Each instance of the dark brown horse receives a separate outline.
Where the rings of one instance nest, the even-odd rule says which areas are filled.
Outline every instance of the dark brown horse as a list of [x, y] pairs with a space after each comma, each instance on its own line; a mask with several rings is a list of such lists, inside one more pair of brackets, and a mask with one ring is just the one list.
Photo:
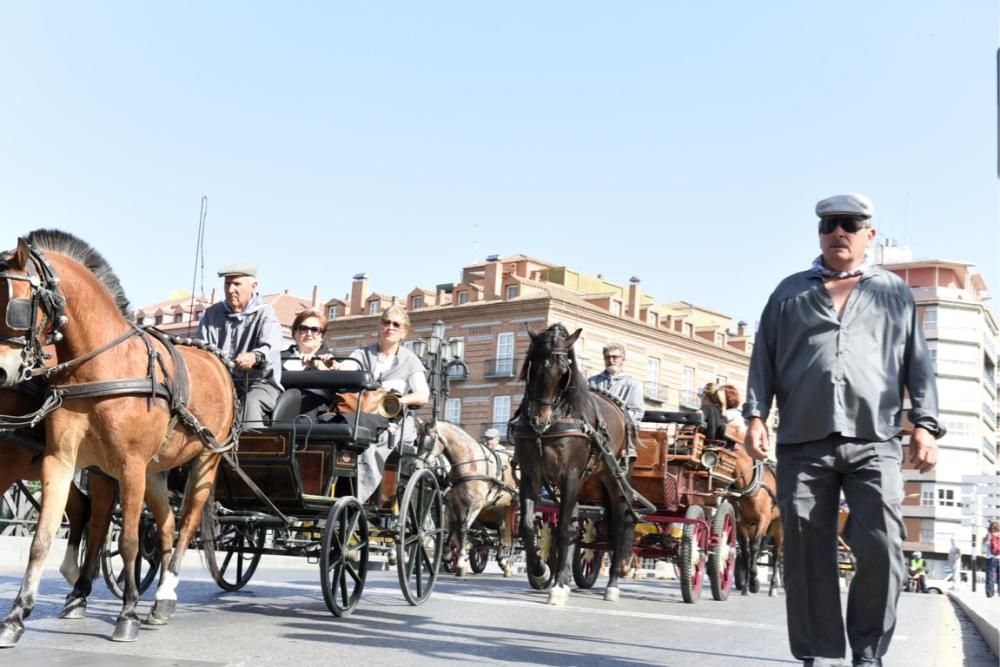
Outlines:
[[776, 499], [777, 483], [775, 471], [769, 463], [756, 461], [747, 453], [742, 444], [737, 444], [733, 450], [737, 457], [734, 489], [742, 494], [735, 503], [737, 511], [737, 535], [740, 551], [736, 566], [739, 570], [736, 578], [741, 587], [742, 594], [757, 593], [760, 588], [757, 569], [760, 556], [764, 550], [766, 538], [771, 541], [773, 550], [769, 595], [775, 596], [783, 542], [783, 535], [778, 504]]
[[605, 599], [615, 601], [619, 599], [618, 577], [624, 573], [633, 540], [634, 518], [631, 512], [631, 494], [624, 480], [626, 473], [623, 457], [630, 436], [628, 419], [623, 410], [610, 400], [589, 391], [575, 359], [573, 347], [582, 330], [570, 333], [558, 322], [539, 334], [529, 329], [531, 341], [520, 376], [525, 382], [525, 394], [513, 424], [517, 460], [520, 467], [520, 533], [526, 554], [528, 575], [536, 581], [548, 580], [548, 567], [538, 554], [534, 516], [543, 482], [557, 492], [559, 504], [559, 520], [556, 534], [555, 587], [550, 591], [548, 603], [561, 606], [568, 600], [573, 546], [577, 535], [575, 523], [578, 496], [583, 479], [595, 474], [600, 481], [614, 548]]
[[[232, 380], [225, 365], [213, 351], [170, 345], [166, 340], [139, 330], [126, 319], [128, 304], [118, 280], [104, 259], [85, 243], [67, 233], [42, 230], [18, 241], [17, 249], [0, 257], [0, 360], [0, 386], [14, 386], [39, 365], [44, 344], [55, 345], [56, 365], [46, 373], [51, 384], [44, 404], [46, 449], [41, 468], [43, 491], [41, 512], [22, 585], [11, 611], [0, 626], [0, 646], [15, 646], [34, 607], [43, 564], [61, 520], [75, 470], [94, 466], [118, 480], [123, 523], [119, 545], [124, 561], [125, 587], [122, 607], [112, 639], [133, 642], [138, 636], [136, 564], [139, 544], [139, 525], [144, 495], [159, 527], [164, 561], [169, 561], [148, 620], [165, 624], [175, 608], [180, 562], [197, 529], [204, 504], [212, 488], [220, 457], [218, 443], [228, 443], [235, 415]], [[174, 518], [169, 505], [164, 471], [193, 460], [176, 551], [173, 547]]]

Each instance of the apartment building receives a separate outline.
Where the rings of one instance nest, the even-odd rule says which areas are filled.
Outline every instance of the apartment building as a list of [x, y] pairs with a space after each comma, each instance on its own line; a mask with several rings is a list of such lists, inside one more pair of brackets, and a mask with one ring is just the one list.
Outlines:
[[639, 278], [633, 278], [624, 286], [524, 255], [491, 258], [461, 268], [458, 281], [429, 288], [416, 287], [403, 297], [370, 292], [368, 275], [355, 275], [348, 300], [334, 299], [325, 303], [329, 323], [325, 342], [341, 356], [376, 339], [379, 312], [393, 302], [406, 306], [412, 325], [408, 343], [429, 336], [435, 321], [445, 324], [444, 339], [462, 338], [467, 374], [459, 368], [452, 368], [450, 391], [442, 413], [447, 420], [460, 424], [476, 438], [490, 426], [503, 430], [523, 396], [523, 384], [517, 378], [529, 343], [528, 328], [542, 330], [559, 321], [571, 331], [583, 328], [575, 350], [582, 371], [587, 377], [603, 370], [602, 347], [614, 341], [626, 346], [626, 372], [643, 383], [647, 409], [673, 410], [698, 404], [696, 389], [708, 382], [731, 382], [744, 391], [752, 343], [742, 322], [732, 331], [730, 317], [684, 302], [657, 305], [653, 296], [643, 293]]
[[[997, 347], [1000, 330], [996, 316], [985, 304], [991, 298], [983, 277], [968, 263], [944, 260], [913, 260], [905, 247], [886, 246], [878, 249], [877, 259], [884, 267], [900, 276], [912, 289], [933, 361], [940, 400], [940, 419], [949, 431], [939, 442], [939, 463], [933, 472], [922, 475], [906, 466], [904, 473], [905, 486], [904, 517], [907, 530], [906, 550], [919, 550], [943, 559], [954, 537], [964, 554], [970, 554], [973, 526], [962, 526], [962, 475], [1000, 473], [998, 455]], [[940, 575], [944, 569], [944, 560], [935, 560], [931, 564]], [[976, 526], [976, 534], [982, 538], [984, 526]]]

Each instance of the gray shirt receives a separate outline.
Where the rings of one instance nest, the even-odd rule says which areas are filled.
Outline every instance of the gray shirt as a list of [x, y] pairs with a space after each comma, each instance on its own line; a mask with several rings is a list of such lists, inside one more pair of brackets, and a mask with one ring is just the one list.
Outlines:
[[404, 395], [415, 392], [426, 391], [428, 387], [425, 368], [419, 358], [410, 350], [401, 345], [388, 364], [379, 363], [377, 344], [369, 344], [352, 352], [350, 357], [358, 361], [362, 369], [370, 371], [376, 381], [380, 382], [386, 389], [393, 389]]
[[263, 364], [246, 371], [235, 367], [231, 372], [235, 382], [241, 387], [245, 375], [249, 374], [250, 382], [266, 382], [280, 389], [281, 367], [280, 355], [283, 342], [281, 326], [273, 308], [256, 294], [240, 313], [233, 312], [225, 301], [215, 303], [205, 311], [199, 324], [197, 337], [218, 347], [226, 358], [231, 359], [244, 352], [262, 352], [264, 356]]
[[627, 413], [634, 423], [638, 423], [641, 419], [645, 409], [644, 404], [643, 390], [639, 382], [622, 372], [611, 375], [606, 370], [588, 379], [590, 385], [606, 391], [622, 400], [625, 404]]
[[780, 283], [765, 305], [752, 354], [744, 416], [766, 419], [774, 396], [780, 411], [777, 444], [798, 443], [822, 439], [834, 433], [870, 441], [885, 441], [899, 434], [905, 389], [909, 391], [911, 423], [939, 433], [937, 389], [928, 351], [911, 290], [899, 277], [876, 266], [864, 272], [849, 296], [839, 320], [831, 296], [817, 272], [805, 271], [789, 276]]

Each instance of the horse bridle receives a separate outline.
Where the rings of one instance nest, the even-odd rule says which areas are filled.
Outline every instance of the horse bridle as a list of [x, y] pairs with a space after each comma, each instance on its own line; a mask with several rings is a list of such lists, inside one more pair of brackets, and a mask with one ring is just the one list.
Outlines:
[[[525, 396], [528, 400], [528, 416], [530, 419], [530, 407], [534, 404], [551, 407], [554, 413], [563, 400], [572, 378], [573, 374], [569, 368], [572, 364], [572, 360], [568, 357], [568, 351], [564, 349], [553, 349], [549, 355], [553, 357], [563, 357], [565, 361], [559, 359], [559, 363], [567, 367], [567, 372], [564, 373], [562, 385], [552, 399], [539, 398], [529, 393]], [[531, 361], [528, 360], [525, 376], [529, 382], [531, 378], [532, 366]]]
[[[25, 241], [24, 242], [29, 251], [28, 260], [23, 273], [12, 273], [9, 264], [12, 253], [5, 254], [0, 260], [0, 277], [6, 285], [8, 296], [5, 318], [6, 326], [14, 332], [26, 332], [19, 336], [0, 335], [0, 342], [22, 346], [24, 362], [21, 381], [28, 380], [33, 374], [33, 370], [43, 366], [50, 355], [44, 354], [43, 347], [59, 342], [63, 337], [61, 330], [70, 322], [65, 313], [66, 300], [59, 288], [60, 280], [43, 254]], [[14, 281], [27, 282], [32, 290], [29, 298], [14, 298]], [[40, 310], [43, 315], [42, 319], [37, 316]], [[50, 330], [42, 336], [47, 326]]]

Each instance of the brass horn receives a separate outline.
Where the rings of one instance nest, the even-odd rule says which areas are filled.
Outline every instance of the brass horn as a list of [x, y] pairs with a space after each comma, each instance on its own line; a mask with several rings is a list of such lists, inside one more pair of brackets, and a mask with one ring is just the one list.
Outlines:
[[402, 412], [403, 408], [399, 394], [389, 392], [385, 394], [380, 401], [376, 410], [377, 414], [388, 419], [394, 419]]

